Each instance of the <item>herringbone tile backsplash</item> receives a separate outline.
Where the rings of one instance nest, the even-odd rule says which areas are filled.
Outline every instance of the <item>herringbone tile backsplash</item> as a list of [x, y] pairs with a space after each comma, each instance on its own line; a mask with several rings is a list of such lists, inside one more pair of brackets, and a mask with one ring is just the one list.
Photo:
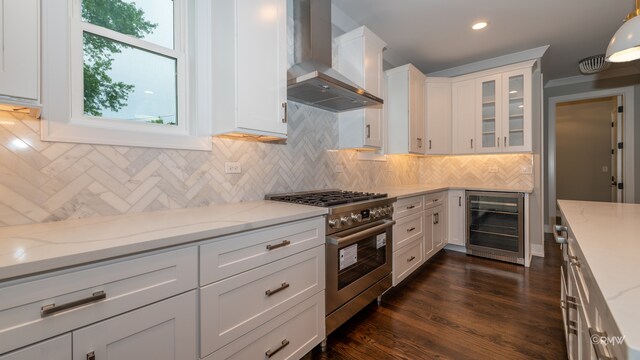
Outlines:
[[[387, 162], [359, 161], [356, 151], [335, 151], [338, 137], [337, 118], [334, 114], [313, 108], [292, 103], [289, 127], [289, 139], [285, 145], [214, 138], [212, 152], [45, 142], [40, 141], [40, 122], [25, 115], [0, 111], [0, 226], [4, 226], [177, 208], [205, 206], [210, 204], [258, 200], [271, 193], [333, 188], [357, 190], [389, 185], [448, 182], [452, 183], [527, 184], [532, 182], [532, 176], [519, 174], [521, 167], [531, 164], [531, 155], [440, 157], [387, 156]], [[224, 174], [224, 164], [227, 160], [241, 162], [242, 174]], [[497, 173], [488, 173], [488, 167], [497, 167]]]

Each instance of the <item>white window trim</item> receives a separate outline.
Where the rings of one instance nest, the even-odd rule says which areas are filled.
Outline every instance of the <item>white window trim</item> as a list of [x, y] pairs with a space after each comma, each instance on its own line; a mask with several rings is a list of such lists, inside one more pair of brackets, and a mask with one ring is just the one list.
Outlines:
[[[207, 95], [194, 90], [199, 86], [195, 76], [196, 68], [210, 56], [205, 52], [194, 61], [196, 54], [195, 49], [190, 49], [189, 44], [193, 42], [188, 35], [195, 36], [201, 29], [189, 23], [206, 26], [206, 21], [194, 7], [200, 4], [201, 0], [175, 0], [174, 22], [175, 32], [175, 50], [170, 49], [90, 24], [82, 22], [80, 16], [80, 0], [49, 0], [42, 3], [43, 29], [42, 47], [43, 51], [42, 98], [43, 107], [42, 120], [42, 139], [48, 141], [165, 148], [199, 150], [211, 150], [210, 124], [204, 111], [208, 107], [198, 106], [207, 100]], [[130, 122], [119, 120], [90, 117], [84, 115], [82, 66], [83, 62], [83, 30], [129, 44], [135, 47], [177, 59], [178, 126]], [[195, 17], [194, 21], [187, 21], [188, 16]], [[189, 99], [190, 95], [199, 97]]]

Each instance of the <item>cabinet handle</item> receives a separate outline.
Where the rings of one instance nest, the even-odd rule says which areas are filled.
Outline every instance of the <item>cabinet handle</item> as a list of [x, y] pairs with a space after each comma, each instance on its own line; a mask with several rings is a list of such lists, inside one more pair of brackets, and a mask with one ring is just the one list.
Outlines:
[[473, 148], [473, 139], [470, 139], [470, 146], [472, 150]]
[[367, 125], [366, 126], [366, 134], [367, 138], [370, 138], [371, 136], [371, 125], [369, 124]]
[[580, 262], [577, 256], [569, 256], [570, 261], [571, 265], [573, 265], [579, 268], [581, 266], [580, 263]]
[[459, 196], [459, 207], [463, 206], [461, 204], [461, 196]]
[[266, 245], [266, 249], [270, 251], [278, 248], [286, 246], [291, 244], [292, 243], [288, 240], [283, 240], [281, 243], [273, 245], [269, 244], [270, 245]]
[[284, 115], [282, 119], [282, 123], [287, 123], [288, 121], [288, 115], [287, 102], [281, 103], [284, 110]]
[[411, 206], [407, 206], [406, 209], [409, 210], [410, 210], [415, 208], [415, 205], [409, 205]]
[[410, 227], [412, 228], [409, 228], [405, 231], [410, 232], [411, 232], [415, 230], [417, 228], [414, 227]]
[[59, 305], [55, 305], [55, 303], [49, 304], [41, 307], [41, 317], [46, 317], [62, 311], [88, 304], [102, 300], [106, 298], [106, 293], [103, 291], [93, 292], [92, 296], [74, 301], [64, 304]]
[[556, 225], [554, 229], [556, 230], [553, 232], [554, 238], [556, 243], [561, 244], [567, 244], [567, 238], [560, 235], [562, 234], [559, 233], [568, 231], [568, 227], [560, 225]]
[[607, 333], [603, 331], [604, 332], [599, 332], [593, 329], [594, 328], [589, 328], [588, 330], [591, 342], [593, 347], [596, 354], [596, 358], [599, 360], [614, 360], [617, 358], [606, 356], [603, 348], [607, 345], [603, 343], [598, 339], [607, 338]]
[[415, 256], [411, 256], [411, 257], [407, 259], [407, 262], [409, 262], [413, 261], [416, 257]]
[[432, 142], [433, 141], [429, 140], [429, 150], [433, 149], [432, 148]]
[[500, 138], [501, 137], [497, 137], [496, 139], [497, 143], [497, 147], [500, 147], [500, 140], [499, 142]]
[[437, 214], [434, 214], [434, 221], [433, 223], [434, 225], [439, 223], [439, 213], [435, 213]]
[[568, 321], [568, 332], [569, 334], [578, 335], [577, 327], [577, 323], [574, 321]]
[[507, 143], [508, 139], [506, 135], [504, 138], [504, 143], [503, 141], [504, 147], [507, 147], [508, 145], [508, 141]]
[[418, 144], [418, 148], [422, 148], [422, 138], [417, 138]]
[[95, 354], [95, 353], [96, 352], [92, 351], [86, 354], [86, 360], [94, 360], [96, 359]]
[[281, 284], [281, 286], [276, 289], [272, 290], [269, 290], [271, 289], [265, 291], [265, 295], [269, 297], [289, 287], [290, 285], [291, 284], [285, 282]]
[[290, 343], [287, 339], [282, 340], [282, 341], [280, 346], [274, 350], [269, 350], [265, 352], [265, 356], [267, 356], [267, 358], [270, 358], [283, 349]]

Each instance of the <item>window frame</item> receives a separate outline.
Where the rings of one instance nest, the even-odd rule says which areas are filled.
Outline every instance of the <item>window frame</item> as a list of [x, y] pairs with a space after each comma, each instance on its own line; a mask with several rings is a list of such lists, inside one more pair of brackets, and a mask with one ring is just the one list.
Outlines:
[[[199, 0], [174, 0], [174, 49], [169, 48], [82, 21], [81, 12], [82, 0], [48, 0], [43, 3], [43, 39], [42, 140], [51, 141], [198, 150], [211, 150], [210, 124], [204, 111], [209, 109], [202, 105], [207, 102], [207, 92], [197, 92], [201, 86], [194, 76], [199, 64], [208, 62], [209, 55], [205, 52], [197, 55], [194, 40], [201, 27], [207, 27], [206, 20], [198, 9], [203, 2]], [[178, 125], [157, 124], [89, 116], [84, 114], [84, 90], [83, 67], [84, 63], [83, 36], [84, 32], [107, 38], [144, 51], [174, 59], [176, 63], [176, 100]]]

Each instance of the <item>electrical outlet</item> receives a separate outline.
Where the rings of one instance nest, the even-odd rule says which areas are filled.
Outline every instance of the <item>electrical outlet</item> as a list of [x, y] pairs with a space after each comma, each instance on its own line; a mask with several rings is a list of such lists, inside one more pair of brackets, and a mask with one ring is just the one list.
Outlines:
[[488, 168], [489, 173], [498, 173], [499, 171], [498, 167], [494, 166], [492, 166]]
[[532, 174], [532, 166], [528, 165], [526, 165], [521, 167], [521, 173], [524, 174]]
[[225, 173], [228, 174], [239, 174], [242, 172], [241, 168], [241, 164], [238, 162], [225, 162]]

